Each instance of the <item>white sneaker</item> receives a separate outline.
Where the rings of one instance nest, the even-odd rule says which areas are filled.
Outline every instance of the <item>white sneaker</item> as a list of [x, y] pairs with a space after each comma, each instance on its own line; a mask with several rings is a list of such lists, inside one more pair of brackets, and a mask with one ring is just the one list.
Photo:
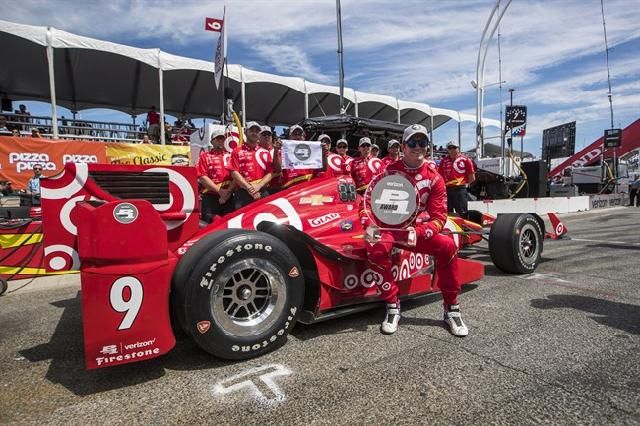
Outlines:
[[381, 325], [381, 332], [384, 334], [394, 334], [397, 330], [399, 321], [401, 316], [400, 313], [400, 302], [394, 303], [387, 303], [386, 308], [386, 316], [384, 320]]
[[469, 331], [467, 327], [464, 323], [460, 312], [459, 305], [450, 305], [447, 311], [445, 307], [444, 316], [444, 321], [448, 326], [452, 334], [456, 336], [461, 337], [467, 336]]

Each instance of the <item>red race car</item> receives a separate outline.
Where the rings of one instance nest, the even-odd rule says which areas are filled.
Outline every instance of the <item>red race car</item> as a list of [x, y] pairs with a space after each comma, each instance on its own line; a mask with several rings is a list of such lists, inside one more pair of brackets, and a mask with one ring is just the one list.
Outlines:
[[[196, 173], [193, 167], [67, 164], [62, 174], [42, 180], [45, 266], [51, 271], [81, 269], [81, 292], [86, 368], [94, 369], [154, 358], [167, 352], [175, 346], [174, 328], [180, 328], [204, 350], [223, 359], [245, 359], [262, 355], [283, 345], [296, 322], [312, 323], [367, 309], [380, 303], [376, 283], [382, 278], [368, 266], [362, 228], [358, 216], [359, 196], [350, 177], [318, 179], [257, 201], [202, 228], [200, 224]], [[509, 273], [533, 272], [539, 261], [545, 236], [543, 220], [532, 214], [499, 215], [497, 219], [474, 212], [476, 222], [450, 217], [445, 229], [461, 248], [487, 238], [495, 265]], [[396, 249], [393, 272], [404, 300], [438, 290], [437, 266], [431, 257]], [[484, 266], [475, 260], [460, 258], [460, 274], [463, 285], [483, 278]]]

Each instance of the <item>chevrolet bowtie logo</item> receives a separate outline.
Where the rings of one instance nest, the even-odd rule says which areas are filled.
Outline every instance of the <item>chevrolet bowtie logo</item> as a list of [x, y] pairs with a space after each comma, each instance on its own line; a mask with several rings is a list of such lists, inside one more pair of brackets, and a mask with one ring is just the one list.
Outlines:
[[309, 204], [313, 206], [323, 205], [325, 203], [329, 203], [333, 202], [333, 197], [321, 195], [322, 194], [316, 194], [308, 197], [302, 197], [300, 200], [300, 204]]

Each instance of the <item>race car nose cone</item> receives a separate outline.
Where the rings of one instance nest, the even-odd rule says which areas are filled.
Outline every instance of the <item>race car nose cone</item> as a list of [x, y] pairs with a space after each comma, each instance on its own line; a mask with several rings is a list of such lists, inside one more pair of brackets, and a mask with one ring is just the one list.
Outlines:
[[250, 288], [247, 286], [242, 286], [238, 291], [238, 298], [241, 300], [247, 300], [252, 296], [252, 292]]

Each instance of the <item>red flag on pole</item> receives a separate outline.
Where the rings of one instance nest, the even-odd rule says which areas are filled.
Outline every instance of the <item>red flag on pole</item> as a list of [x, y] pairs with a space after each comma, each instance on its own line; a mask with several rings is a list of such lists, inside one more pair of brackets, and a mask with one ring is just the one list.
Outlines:
[[224, 24], [224, 20], [222, 19], [218, 19], [206, 17], [205, 20], [205, 30], [209, 31], [220, 32], [221, 32]]

